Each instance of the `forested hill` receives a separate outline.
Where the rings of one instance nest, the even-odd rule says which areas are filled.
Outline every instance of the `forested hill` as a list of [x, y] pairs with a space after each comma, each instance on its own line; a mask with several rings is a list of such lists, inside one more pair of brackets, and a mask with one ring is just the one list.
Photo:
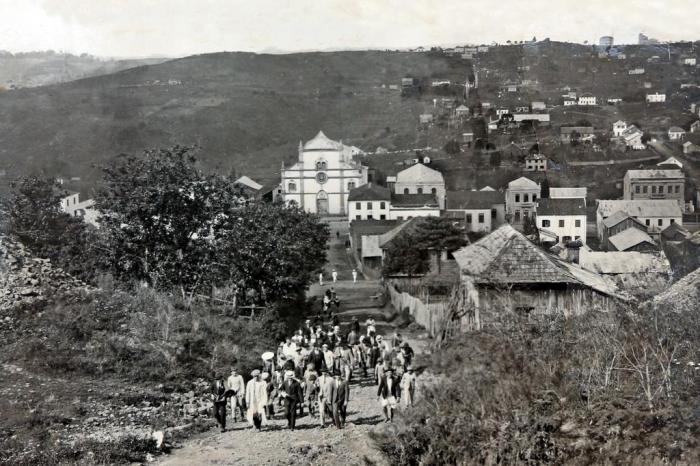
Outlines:
[[419, 114], [432, 104], [415, 98], [402, 98], [399, 90], [389, 88], [407, 75], [428, 79], [434, 77], [463, 82], [469, 70], [468, 62], [459, 59], [420, 53], [367, 51], [265, 55], [242, 53], [219, 53], [194, 56], [62, 84], [0, 93], [0, 161], [9, 176], [30, 172], [95, 179], [99, 173], [93, 166], [122, 153], [138, 152], [146, 148], [178, 144], [198, 144], [201, 148], [201, 158], [206, 166], [226, 171], [233, 167], [252, 176], [272, 177], [279, 171], [280, 161], [294, 159], [299, 140], [312, 138], [321, 128], [331, 138], [370, 149], [380, 144], [386, 147], [411, 147], [415, 142]]

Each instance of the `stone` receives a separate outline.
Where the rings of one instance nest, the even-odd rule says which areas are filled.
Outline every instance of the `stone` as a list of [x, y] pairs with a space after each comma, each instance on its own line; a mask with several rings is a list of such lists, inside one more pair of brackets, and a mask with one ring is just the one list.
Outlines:
[[156, 446], [158, 449], [162, 449], [164, 444], [165, 435], [164, 431], [154, 431], [152, 434], [152, 438], [156, 441]]

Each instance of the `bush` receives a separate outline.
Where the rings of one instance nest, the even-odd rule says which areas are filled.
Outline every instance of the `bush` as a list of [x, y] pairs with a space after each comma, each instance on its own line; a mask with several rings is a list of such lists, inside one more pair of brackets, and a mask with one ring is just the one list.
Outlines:
[[626, 464], [674, 462], [697, 464], [700, 460], [697, 400], [699, 386], [697, 373], [691, 365], [700, 356], [696, 342], [700, 340], [696, 315], [666, 315], [658, 310], [642, 310], [635, 314], [603, 315], [594, 314], [570, 319], [545, 319], [536, 323], [525, 323], [513, 318], [495, 328], [467, 335], [447, 348], [432, 355], [428, 361], [434, 378], [420, 393], [421, 398], [414, 408], [401, 416], [390, 429], [373, 435], [375, 441], [390, 463], [395, 465], [484, 463], [489, 464], [537, 463]]

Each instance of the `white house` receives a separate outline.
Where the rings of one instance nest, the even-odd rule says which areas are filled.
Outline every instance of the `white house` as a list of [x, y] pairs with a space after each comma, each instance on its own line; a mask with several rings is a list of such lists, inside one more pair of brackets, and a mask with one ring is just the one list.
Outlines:
[[74, 217], [81, 217], [85, 223], [88, 223], [96, 227], [98, 226], [97, 220], [100, 216], [99, 211], [94, 206], [95, 203], [93, 199], [88, 199], [80, 202], [80, 194], [77, 192], [69, 192], [67, 195], [61, 198], [60, 203], [61, 210], [67, 214]]
[[683, 63], [684, 65], [691, 66], [696, 66], [697, 64], [697, 59], [694, 57], [686, 57], [688, 58], [684, 58]]
[[442, 173], [436, 170], [419, 163], [397, 173], [394, 188], [394, 194], [431, 194], [436, 197], [440, 208], [444, 209], [445, 191], [445, 182]]
[[488, 190], [483, 190], [477, 191], [448, 191], [446, 197], [446, 209], [445, 216], [462, 220], [464, 220], [466, 231], [471, 232], [489, 232], [494, 230], [505, 222], [505, 197], [503, 193], [492, 189]]
[[584, 245], [586, 242], [586, 204], [579, 199], [555, 199], [547, 198], [538, 200], [536, 219], [536, 223], [540, 233], [540, 240], [565, 244], [570, 241], [575, 240], [580, 240]]
[[546, 110], [546, 106], [545, 102], [539, 101], [535, 101], [531, 103], [531, 109], [533, 112], [536, 111], [542, 111]]
[[572, 99], [566, 98], [565, 98], [563, 102], [563, 105], [566, 106], [573, 106], [577, 105], [577, 101]]
[[674, 141], [679, 141], [684, 139], [686, 132], [681, 128], [677, 126], [672, 126], [674, 127], [669, 128], [668, 133], [669, 140]]
[[581, 201], [586, 206], [587, 191], [587, 187], [549, 187], [549, 199], [573, 199]]
[[643, 68], [635, 68], [628, 71], [629, 76], [630, 75], [641, 75], [645, 73], [645, 69]]
[[624, 142], [626, 147], [630, 148], [634, 150], [642, 150], [646, 148], [646, 146], [643, 142], [643, 132], [638, 128], [634, 125], [629, 125], [626, 130], [622, 132], [621, 138]]
[[287, 202], [294, 202], [307, 212], [323, 215], [346, 215], [348, 211], [347, 204], [350, 191], [367, 183], [368, 168], [353, 160], [350, 147], [329, 139], [321, 130], [316, 136], [305, 144], [299, 143], [298, 161], [289, 168], [282, 166], [281, 175], [282, 197]]
[[540, 195], [541, 188], [539, 184], [525, 177], [522, 177], [510, 182], [506, 191], [506, 215], [510, 222], [517, 225], [523, 223], [524, 219], [535, 215], [536, 207], [536, 203]]
[[372, 183], [368, 183], [351, 191], [348, 198], [348, 220], [387, 220], [390, 216], [390, 211], [391, 193], [390, 189]]
[[621, 120], [617, 120], [613, 125], [613, 136], [616, 137], [620, 137], [622, 134], [627, 128], [628, 127], [627, 123]]
[[665, 93], [661, 93], [655, 92], [657, 93], [650, 94], [646, 94], [646, 102], [649, 103], [662, 103], [666, 101], [666, 95]]
[[690, 132], [693, 133], [700, 132], [700, 120], [697, 120], [691, 124], [690, 127]]
[[597, 97], [590, 94], [582, 94], [578, 99], [578, 105], [583, 106], [593, 106], [597, 105]]
[[525, 164], [524, 171], [532, 171], [545, 172], [547, 169], [547, 157], [541, 154], [531, 154], [525, 157]]
[[389, 215], [389, 220], [405, 220], [417, 217], [427, 217], [431, 216], [436, 217], [440, 216], [440, 207], [437, 199], [435, 195], [430, 193], [424, 194], [397, 194], [393, 193], [391, 196]]

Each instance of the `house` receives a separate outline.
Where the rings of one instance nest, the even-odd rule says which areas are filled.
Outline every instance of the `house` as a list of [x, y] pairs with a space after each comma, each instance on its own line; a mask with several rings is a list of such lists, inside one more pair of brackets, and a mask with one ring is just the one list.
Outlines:
[[499, 118], [503, 116], [504, 115], [511, 113], [510, 109], [508, 108], [498, 108], [500, 109], [496, 109], [496, 116]]
[[690, 236], [690, 232], [681, 225], [677, 223], [673, 223], [663, 230], [660, 234], [660, 240], [662, 243], [671, 241], [672, 242], [681, 242], [685, 240]]
[[95, 207], [95, 203], [94, 199], [88, 199], [80, 202], [80, 192], [70, 191], [60, 199], [60, 207], [63, 212], [74, 217], [81, 217], [83, 221], [96, 227], [99, 227], [98, 222], [99, 217], [101, 216], [99, 211]]
[[394, 194], [432, 194], [437, 200], [440, 208], [444, 210], [445, 188], [445, 182], [442, 173], [423, 164], [418, 163], [397, 173], [394, 188]]
[[646, 102], [649, 103], [662, 103], [666, 101], [666, 94], [664, 93], [657, 93], [659, 92], [651, 94], [646, 94]]
[[683, 59], [683, 64], [687, 66], [697, 66], [697, 59], [694, 57], [687, 57]]
[[614, 281], [619, 288], [626, 291], [641, 300], [657, 295], [668, 287], [671, 277], [671, 267], [669, 261], [663, 252], [614, 251], [608, 252], [594, 251], [584, 245], [579, 252], [579, 264], [582, 268], [609, 278]]
[[526, 106], [516, 106], [514, 110], [514, 113], [529, 113], [530, 111], [530, 107]]
[[644, 133], [634, 125], [629, 125], [623, 132], [620, 138], [624, 143], [627, 148], [634, 150], [642, 150], [646, 148], [646, 146], [643, 141]]
[[294, 203], [308, 212], [323, 215], [347, 215], [347, 204], [350, 191], [367, 183], [368, 167], [362, 165], [354, 160], [350, 148], [339, 142], [329, 139], [321, 130], [315, 137], [304, 144], [299, 143], [298, 160], [295, 164], [288, 168], [282, 165], [281, 175], [282, 195], [285, 202]]
[[698, 101], [691, 104], [689, 108], [690, 112], [696, 115], [700, 115], [700, 101]]
[[514, 116], [514, 121], [518, 123], [529, 121], [535, 121], [543, 125], [549, 125], [550, 121], [550, 114], [546, 113], [515, 113]]
[[471, 232], [489, 232], [505, 223], [505, 197], [503, 193], [493, 190], [482, 190], [478, 191], [448, 191], [446, 195], [446, 210], [444, 215], [450, 217], [464, 220], [466, 231]]
[[695, 133], [700, 132], [700, 120], [695, 120], [690, 126], [690, 131], [691, 133]]
[[626, 130], [628, 126], [627, 123], [621, 120], [617, 120], [613, 125], [613, 135], [614, 137], [618, 137], [622, 136], [622, 133]]
[[414, 217], [440, 216], [440, 206], [435, 194], [428, 193], [426, 194], [400, 194], [392, 193], [390, 202], [389, 217], [390, 220], [402, 220], [416, 218]]
[[669, 157], [669, 158], [661, 162], [657, 163], [657, 166], [663, 169], [681, 169], [683, 168], [683, 164], [677, 158], [673, 157]]
[[587, 187], [549, 187], [549, 199], [576, 199], [582, 201], [584, 205], [586, 205], [587, 191]]
[[685, 194], [684, 188], [685, 184], [685, 174], [679, 169], [648, 169], [644, 170], [628, 170], [625, 175], [623, 181], [623, 198], [628, 200], [635, 199], [676, 199], [681, 206], [684, 202]]
[[700, 146], [697, 145], [689, 141], [687, 141], [682, 144], [684, 154], [692, 154], [698, 152], [700, 152]]
[[608, 250], [613, 251], [655, 252], [659, 250], [659, 248], [650, 236], [645, 232], [636, 228], [628, 228], [608, 238]]
[[510, 222], [517, 225], [522, 225], [525, 219], [535, 215], [536, 204], [539, 197], [541, 188], [539, 184], [525, 177], [521, 177], [510, 182], [506, 191], [506, 219]]
[[596, 213], [596, 220], [599, 237], [603, 240], [602, 235], [604, 231], [604, 221], [609, 217], [617, 212], [621, 212], [641, 222], [646, 228], [649, 234], [653, 236], [657, 236], [664, 229], [672, 223], [678, 223], [682, 225], [682, 212], [680, 204], [676, 200], [670, 199], [637, 199], [633, 200], [598, 200], [598, 205]]
[[433, 124], [433, 115], [429, 113], [425, 113], [427, 114], [420, 114], [419, 117], [419, 123], [423, 125]]
[[530, 107], [532, 112], [541, 111], [545, 111], [546, 109], [546, 103], [541, 101], [533, 101]]
[[348, 199], [348, 220], [385, 220], [389, 219], [391, 196], [391, 192], [389, 188], [383, 187], [372, 182], [351, 190]]
[[530, 154], [525, 157], [525, 164], [524, 171], [530, 171], [545, 172], [547, 169], [547, 157], [541, 154]]
[[455, 115], [460, 118], [465, 118], [469, 117], [470, 112], [468, 107], [463, 104], [458, 106], [455, 110]]
[[438, 87], [449, 86], [451, 83], [451, 81], [446, 79], [433, 79], [431, 83], [432, 87]]
[[583, 106], [593, 106], [597, 105], [597, 98], [591, 94], [587, 93], [586, 93], [579, 96], [578, 101], [578, 105]]
[[564, 98], [563, 103], [564, 106], [573, 106], [577, 105], [577, 100], [576, 100], [569, 98]]
[[378, 268], [382, 266], [382, 250], [379, 246], [380, 236], [396, 227], [401, 222], [392, 220], [351, 220], [349, 230], [349, 237], [353, 254], [363, 267]]
[[619, 104], [623, 102], [622, 98], [608, 98], [606, 102], [607, 102], [608, 105], [615, 105]]
[[468, 133], [463, 133], [462, 136], [463, 142], [467, 144], [471, 144], [474, 140], [474, 133], [472, 132], [466, 132]]
[[633, 68], [635, 69], [631, 69], [628, 71], [628, 75], [641, 75], [645, 73], [645, 69], [643, 68]]
[[608, 238], [630, 228], [636, 228], [646, 232], [647, 228], [643, 222], [633, 217], [622, 211], [617, 211], [612, 214], [603, 220], [601, 225], [598, 229], [598, 236], [601, 242], [601, 247], [606, 250], [610, 249], [608, 242]]
[[586, 204], [579, 199], [559, 199], [543, 198], [538, 201], [536, 216], [536, 223], [540, 233], [540, 239], [545, 242], [560, 243], [565, 244], [573, 240], [580, 240], [582, 244], [586, 244]]
[[471, 310], [462, 320], [462, 328], [478, 328], [496, 321], [499, 313], [514, 313], [524, 317], [535, 314], [561, 314], [565, 316], [578, 315], [593, 309], [604, 311], [613, 310], [618, 302], [630, 301], [630, 297], [618, 289], [612, 281], [582, 268], [578, 265], [569, 263], [543, 251], [510, 225], [504, 225], [495, 231], [474, 243], [455, 251], [453, 255], [458, 265], [466, 304]]
[[594, 127], [572, 126], [561, 126], [560, 129], [560, 139], [562, 143], [570, 143], [577, 140], [580, 141], [591, 141], [595, 136]]
[[685, 137], [686, 131], [681, 128], [677, 126], [672, 126], [674, 127], [669, 128], [668, 133], [669, 140], [674, 141], [679, 141], [684, 139]]

